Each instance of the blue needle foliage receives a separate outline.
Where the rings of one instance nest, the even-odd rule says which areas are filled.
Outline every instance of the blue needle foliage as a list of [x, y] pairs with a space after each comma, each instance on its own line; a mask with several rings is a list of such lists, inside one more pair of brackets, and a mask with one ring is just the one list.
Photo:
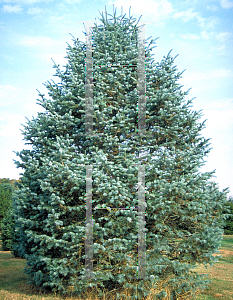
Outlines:
[[[64, 70], [55, 64], [56, 75], [60, 82], [48, 81], [46, 85], [49, 94], [48, 98], [41, 94], [38, 103], [46, 110], [25, 124], [23, 133], [25, 141], [32, 146], [32, 150], [24, 150], [16, 153], [20, 160], [15, 162], [17, 166], [24, 169], [20, 186], [14, 193], [15, 230], [19, 241], [14, 250], [27, 260], [26, 273], [32, 283], [40, 287], [65, 294], [71, 293], [80, 294], [91, 286], [97, 288], [101, 297], [103, 288], [107, 290], [128, 288], [132, 290], [132, 299], [138, 299], [149, 294], [152, 285], [161, 283], [162, 287], [156, 298], [166, 297], [166, 290], [169, 286], [171, 299], [184, 295], [191, 295], [198, 289], [205, 288], [209, 281], [191, 271], [197, 263], [212, 264], [218, 259], [212, 255], [220, 248], [225, 221], [223, 207], [227, 200], [227, 189], [220, 191], [215, 183], [211, 181], [214, 171], [203, 173], [199, 171], [204, 162], [204, 157], [211, 151], [209, 140], [200, 135], [206, 124], [200, 122], [201, 112], [191, 110], [192, 100], [186, 100], [189, 91], [183, 91], [179, 81], [183, 72], [178, 71], [170, 51], [160, 62], [155, 63], [151, 52], [156, 39], [146, 42], [145, 54], [146, 80], [146, 131], [144, 136], [138, 135], [138, 102], [137, 95], [138, 33], [140, 29], [138, 21], [131, 16], [121, 15], [117, 17], [115, 10], [112, 16], [106, 13], [101, 15], [101, 24], [93, 27], [92, 37], [93, 57], [93, 136], [85, 135], [85, 72], [86, 44], [77, 39], [73, 39], [73, 45], [67, 48], [67, 64]], [[137, 210], [138, 202], [138, 164], [145, 165], [145, 190], [146, 212], [145, 218], [146, 250], [146, 279], [140, 280], [131, 277], [137, 277], [138, 231], [138, 221]], [[92, 165], [93, 269], [95, 280], [85, 279], [86, 172], [85, 165]]]

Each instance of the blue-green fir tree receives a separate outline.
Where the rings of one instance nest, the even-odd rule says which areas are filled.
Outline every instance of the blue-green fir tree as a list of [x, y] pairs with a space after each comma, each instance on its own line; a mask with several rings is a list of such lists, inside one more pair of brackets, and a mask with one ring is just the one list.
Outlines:
[[[215, 171], [202, 173], [198, 170], [205, 163], [204, 158], [210, 151], [209, 139], [202, 137], [200, 133], [206, 124], [200, 122], [201, 112], [191, 110], [192, 100], [186, 100], [189, 91], [183, 91], [178, 81], [183, 73], [178, 71], [170, 52], [161, 62], [155, 63], [151, 51], [156, 40], [146, 41], [145, 55], [146, 77], [146, 131], [144, 136], [138, 134], [138, 103], [137, 84], [138, 44], [139, 20], [122, 14], [117, 17], [115, 10], [112, 15], [101, 13], [100, 25], [95, 24], [92, 30], [93, 64], [93, 136], [85, 134], [85, 88], [86, 44], [74, 38], [72, 46], [67, 47], [67, 64], [63, 70], [55, 64], [56, 75], [59, 79], [58, 84], [53, 81], [46, 82], [49, 98], [40, 93], [39, 104], [46, 110], [25, 124], [23, 133], [26, 143], [32, 145], [32, 150], [24, 150], [16, 153], [22, 161], [16, 161], [17, 167], [23, 168], [20, 187], [14, 194], [14, 206], [16, 217], [16, 230], [19, 237], [17, 252], [27, 260], [26, 272], [32, 284], [64, 294], [71, 292], [78, 294], [85, 291], [91, 286], [101, 294], [103, 289], [121, 291], [127, 288], [132, 292], [132, 299], [139, 299], [149, 294], [152, 284], [163, 284], [156, 297], [162, 298], [166, 296], [165, 290], [169, 289], [170, 299], [178, 299], [178, 296], [194, 294], [199, 288], [205, 288], [208, 281], [190, 270], [198, 263], [211, 264], [218, 259], [211, 255], [216, 252], [220, 246], [225, 218], [222, 212], [226, 197], [227, 189], [220, 191], [216, 185], [210, 181]], [[146, 250], [146, 279], [137, 279], [138, 227], [137, 209], [128, 209], [138, 207], [138, 167], [141, 163], [145, 168], [145, 190], [146, 212], [145, 218]], [[93, 269], [95, 279], [85, 278], [86, 165], [92, 167]]]

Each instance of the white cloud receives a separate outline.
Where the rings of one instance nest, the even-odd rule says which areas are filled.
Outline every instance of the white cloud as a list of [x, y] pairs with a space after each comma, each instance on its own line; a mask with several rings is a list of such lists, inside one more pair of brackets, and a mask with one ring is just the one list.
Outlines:
[[[211, 109], [224, 110], [228, 110], [229, 112], [229, 110], [233, 111], [233, 98], [229, 98], [225, 99], [222, 99], [218, 101], [212, 101], [211, 104]], [[233, 123], [233, 118], [231, 118], [232, 120]]]
[[68, 3], [73, 4], [78, 4], [82, 2], [84, 0], [64, 0]]
[[216, 37], [216, 39], [220, 41], [221, 42], [223, 42], [229, 38], [232, 37], [233, 34], [229, 32], [223, 32], [219, 33]]
[[198, 35], [192, 34], [181, 34], [181, 37], [185, 39], [192, 40], [198, 40], [201, 38], [197, 36]]
[[193, 9], [188, 10], [190, 11], [183, 11], [175, 13], [173, 16], [174, 19], [182, 18], [184, 22], [187, 22], [196, 18], [197, 18], [198, 14], [199, 13], [193, 12]]
[[219, 125], [215, 122], [214, 124], [214, 120], [221, 119], [221, 123], [226, 125], [227, 129], [229, 129], [228, 125], [233, 125], [233, 120], [232, 116], [233, 112], [233, 99], [221, 99], [217, 101], [211, 101], [211, 105], [206, 106], [205, 111], [208, 111], [214, 114], [212, 114], [213, 125], [215, 126]]
[[49, 37], [45, 36], [35, 36], [21, 35], [23, 36], [18, 36], [18, 44], [23, 45], [21, 46], [32, 47], [40, 47], [44, 46], [48, 47], [55, 46], [59, 43], [58, 42]]
[[205, 39], [209, 39], [214, 36], [215, 33], [213, 32], [202, 31], [201, 34], [202, 38]]
[[[37, 97], [38, 99], [38, 95], [37, 91], [27, 90], [9, 85], [0, 86], [0, 111], [3, 113], [4, 109], [10, 108], [11, 111], [15, 109], [16, 112], [18, 108], [23, 106], [23, 107], [31, 112], [35, 113], [35, 106]], [[43, 111], [43, 109], [41, 106], [37, 105], [37, 111]], [[32, 99], [36, 100], [33, 100], [33, 106], [29, 106], [29, 103], [32, 103]], [[30, 108], [34, 107], [33, 110]], [[45, 93], [46, 95], [47, 97], [47, 93]]]
[[[23, 104], [24, 112], [25, 110], [25, 115], [27, 115], [27, 117], [30, 121], [32, 118], [32, 116], [37, 117], [38, 113], [44, 113], [46, 111], [42, 106], [37, 103], [36, 99], [41, 98], [37, 96], [38, 97], [34, 97], [34, 100]], [[41, 94], [45, 94], [45, 96], [48, 100], [49, 97], [47, 92]], [[25, 124], [27, 120], [25, 119], [23, 123], [24, 124]]]
[[226, 51], [225, 52], [226, 47], [225, 45], [221, 45], [223, 46], [211, 47], [211, 52], [213, 52], [215, 56], [218, 55], [220, 56], [225, 55]]
[[[0, 88], [0, 138], [6, 138], [6, 144], [11, 142], [12, 140], [17, 141], [23, 140], [20, 129], [23, 129], [23, 126], [19, 124], [25, 124], [27, 121], [25, 117], [26, 116], [30, 118], [32, 115], [36, 116], [38, 112], [42, 112], [45, 110], [40, 105], [36, 104], [36, 100], [38, 97], [37, 91], [32, 91], [29, 89], [23, 89], [10, 85], [2, 85]], [[4, 148], [6, 146], [4, 143]]]
[[2, 7], [3, 12], [8, 13], [20, 13], [22, 11], [22, 7], [19, 5], [3, 5], [3, 9]]
[[25, 4], [31, 4], [43, 2], [50, 2], [54, 0], [2, 0], [2, 1], [0, 0], [0, 2], [10, 3]]
[[[231, 77], [232, 75], [232, 71], [230, 70], [223, 69], [219, 69], [217, 70], [211, 71], [206, 74], [208, 76], [207, 78], [210, 79], [217, 79]], [[206, 75], [205, 77], [206, 79]]]
[[233, 121], [232, 119], [233, 109], [229, 110], [225, 109], [225, 110], [220, 111], [216, 109], [211, 109], [207, 110], [203, 110], [204, 114], [204, 119], [207, 119], [206, 127], [208, 131], [216, 131], [215, 134], [219, 133], [220, 134], [226, 134], [228, 130], [229, 131], [232, 131], [233, 127]]
[[219, 69], [217, 70], [213, 70], [206, 72], [195, 72], [189, 75], [185, 76], [185, 80], [193, 82], [196, 81], [211, 80], [216, 79], [220, 79], [230, 77], [232, 76], [232, 72], [231, 70], [223, 69]]
[[220, 9], [215, 5], [208, 5], [206, 6], [207, 10], [213, 11], [211, 12], [217, 11]]
[[30, 7], [27, 12], [29, 14], [35, 15], [36, 14], [40, 14], [42, 11], [40, 8], [36, 7]]
[[229, 9], [233, 7], [233, 1], [225, 0], [220, 0], [220, 4], [222, 8]]
[[47, 62], [51, 64], [52, 62], [52, 60], [57, 64], [61, 66], [65, 66], [66, 65], [68, 61], [66, 57], [65, 59], [65, 54], [64, 52], [62, 53], [46, 53], [36, 55], [39, 56], [42, 60], [46, 60]]
[[[186, 71], [183, 76], [184, 77], [180, 79], [180, 84], [184, 85], [184, 87], [192, 87], [191, 93], [193, 97], [197, 96], [198, 94], [201, 95], [205, 93], [209, 94], [211, 90], [217, 89], [216, 91], [219, 92], [217, 87], [221, 88], [221, 84], [226, 81], [226, 80], [230, 82], [233, 78], [233, 73], [231, 70], [223, 69], [215, 69], [217, 70], [213, 70], [205, 71], [206, 70], [195, 72], [190, 72]], [[207, 101], [208, 102], [206, 98], [205, 101]], [[203, 107], [199, 108], [202, 109]], [[202, 105], [204, 105], [203, 102]]]
[[21, 130], [20, 132], [19, 128], [23, 129], [23, 128], [20, 124], [26, 123], [25, 122], [26, 120], [24, 116], [19, 114], [6, 114], [8, 115], [0, 116], [0, 137], [11, 138], [19, 138], [20, 136]]
[[225, 144], [220, 146], [222, 147], [224, 146], [232, 149], [233, 145], [233, 140], [232, 142], [233, 134], [233, 117], [232, 119], [233, 111], [233, 99], [221, 99], [217, 101], [212, 101], [208, 104], [207, 104], [202, 107], [204, 115], [202, 118], [203, 120], [207, 119], [205, 131], [212, 135], [217, 136], [225, 142]]
[[191, 9], [187, 11], [183, 11], [175, 13], [173, 16], [174, 19], [181, 19], [186, 23], [192, 20], [196, 20], [198, 25], [200, 28], [205, 30], [208, 29], [213, 28], [215, 27], [217, 23], [217, 19], [213, 17], [207, 18], [203, 18], [200, 13], [194, 12], [193, 9]]
[[233, 193], [232, 178], [233, 173], [232, 169], [233, 161], [232, 157], [233, 141], [233, 98], [229, 99], [220, 99], [217, 101], [212, 101], [208, 104], [202, 105], [204, 116], [202, 117], [202, 121], [207, 120], [205, 124], [206, 128], [202, 130], [202, 134], [207, 138], [211, 138], [210, 142], [213, 149], [211, 151], [208, 155], [207, 162], [202, 171], [208, 171], [216, 169], [216, 182], [218, 182], [221, 189], [228, 187], [230, 187], [231, 193]]
[[19, 101], [18, 99], [19, 95], [22, 96], [23, 94], [23, 90], [17, 87], [15, 87], [11, 85], [7, 85], [3, 86], [4, 85], [0, 86], [0, 107], [4, 107], [4, 106], [15, 103]]
[[58, 39], [54, 39], [48, 36], [39, 36], [23, 35], [19, 35], [19, 34], [14, 39], [15, 43], [18, 47], [21, 46], [30, 49], [30, 54], [32, 58], [37, 60], [39, 61], [43, 61], [52, 65], [53, 63], [51, 59], [52, 58], [55, 62], [61, 66], [66, 65], [67, 63], [67, 59], [63, 58], [67, 55], [66, 51], [67, 45], [66, 40], [62, 38]]
[[142, 15], [140, 22], [143, 23], [143, 18], [147, 17], [147, 21], [150, 16], [152, 18], [148, 21], [157, 21], [158, 19], [162, 19], [167, 17], [173, 12], [172, 3], [167, 0], [146, 0], [142, 1], [128, 0], [113, 0], [115, 1], [110, 1], [106, 4], [110, 5], [114, 4], [115, 9], [117, 6], [117, 12], [121, 9], [121, 5], [123, 8], [123, 12], [128, 14], [130, 5], [131, 7], [130, 14], [133, 15], [137, 14], [138, 16]]

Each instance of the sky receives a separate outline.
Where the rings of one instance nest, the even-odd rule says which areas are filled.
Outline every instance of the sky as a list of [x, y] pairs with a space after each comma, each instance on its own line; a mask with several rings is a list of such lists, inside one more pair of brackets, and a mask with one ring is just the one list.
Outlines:
[[117, 16], [121, 14], [121, 6], [128, 17], [130, 5], [130, 14], [137, 19], [142, 15], [139, 24], [146, 24], [146, 37], [159, 38], [156, 42], [157, 47], [153, 49], [154, 59], [159, 62], [172, 49], [172, 56], [180, 55], [176, 58], [176, 64], [179, 71], [186, 69], [180, 82], [185, 90], [192, 88], [186, 100], [194, 98], [192, 110], [202, 110], [202, 115], [200, 122], [206, 120], [206, 128], [200, 133], [206, 138], [210, 138], [212, 150], [205, 159], [205, 165], [201, 168], [201, 172], [215, 171], [214, 181], [218, 184], [220, 191], [229, 187], [228, 197], [233, 195], [233, 64], [233, 0], [170, 0], [145, 0], [141, 1], [129, 0], [104, 1], [97, 0], [0, 0], [0, 178], [19, 179], [23, 169], [17, 169], [13, 161], [20, 159], [11, 151], [19, 151], [30, 148], [23, 140], [22, 130], [27, 121], [26, 117], [30, 120], [45, 110], [36, 103], [38, 96], [38, 89], [42, 94], [48, 95], [44, 83], [52, 79], [56, 81], [52, 59], [62, 67], [66, 64], [66, 53], [67, 43], [73, 45], [71, 34], [85, 43], [84, 22], [89, 21], [100, 24], [100, 13], [104, 12], [106, 7], [108, 13], [113, 14], [113, 4], [117, 11]]

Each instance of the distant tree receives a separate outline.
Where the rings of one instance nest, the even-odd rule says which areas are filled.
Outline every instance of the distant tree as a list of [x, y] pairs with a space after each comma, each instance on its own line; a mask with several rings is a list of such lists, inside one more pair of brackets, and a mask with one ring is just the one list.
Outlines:
[[[186, 94], [178, 82], [182, 73], [178, 72], [170, 52], [160, 63], [154, 63], [150, 53], [153, 39], [145, 51], [146, 69], [146, 132], [144, 136], [138, 134], [137, 88], [138, 80], [137, 70], [138, 58], [138, 33], [140, 29], [133, 17], [117, 16], [115, 12], [112, 21], [108, 20], [106, 11], [106, 18], [102, 15], [102, 24], [93, 28], [93, 101], [94, 117], [93, 136], [86, 136], [85, 131], [85, 74], [87, 66], [85, 66], [85, 44], [75, 39], [73, 47], [69, 46], [67, 54], [68, 62], [64, 72], [56, 66], [59, 83], [49, 82], [46, 85], [51, 98], [47, 99], [41, 94], [40, 104], [46, 110], [25, 125], [24, 138], [32, 146], [32, 150], [24, 150], [16, 153], [20, 160], [15, 163], [24, 170], [19, 189], [13, 195], [14, 213], [16, 217], [16, 230], [19, 237], [18, 250], [27, 260], [26, 272], [33, 284], [65, 294], [71, 292], [79, 294], [91, 286], [98, 288], [100, 297], [102, 288], [109, 290], [127, 288], [131, 289], [135, 300], [148, 295], [153, 281], [162, 286], [158, 293], [159, 298], [165, 297], [168, 287], [172, 300], [195, 293], [197, 289], [206, 287], [207, 282], [203, 276], [191, 271], [197, 263], [210, 264], [218, 260], [213, 255], [221, 245], [224, 221], [223, 206], [227, 199], [227, 188], [221, 192], [215, 184], [209, 182], [214, 172], [198, 173], [206, 155], [210, 152], [209, 141], [199, 134], [205, 125], [199, 121], [201, 114], [190, 109], [191, 100], [185, 100]], [[137, 279], [138, 231], [138, 176], [143, 182], [141, 169], [145, 167], [146, 233], [146, 280]], [[89, 171], [85, 169], [85, 165], [93, 165], [92, 178], [93, 212], [93, 244], [94, 256], [93, 269], [97, 280], [92, 282], [84, 277], [85, 267], [86, 193], [86, 182], [91, 183]]]
[[228, 202], [229, 202], [233, 203], [233, 196], [232, 195], [228, 198]]
[[1, 225], [0, 223], [1, 231], [2, 249], [4, 251], [9, 251], [13, 250], [12, 246], [12, 242], [14, 229], [14, 223], [13, 219], [12, 210], [10, 209], [9, 208], [6, 214], [2, 220]]
[[0, 184], [6, 183], [10, 183], [11, 182], [9, 178], [0, 178]]
[[11, 180], [7, 178], [1, 178], [0, 181], [0, 218], [1, 216], [0, 223], [0, 228], [2, 244], [2, 247], [4, 251], [10, 251], [12, 250], [15, 257], [19, 257], [16, 250], [13, 250], [13, 246], [12, 248], [13, 243], [17, 243], [17, 236], [15, 235], [14, 226], [15, 226], [14, 215], [12, 209], [12, 196], [14, 191], [16, 190], [20, 180]]
[[226, 221], [226, 225], [224, 227], [224, 234], [227, 235], [233, 235], [233, 198], [231, 195], [228, 199], [228, 201], [225, 205], [224, 207], [225, 209], [224, 213], [228, 215]]
[[20, 180], [11, 179], [7, 178], [0, 178], [0, 184], [8, 184], [12, 185], [13, 189], [14, 187], [15, 189], [17, 182], [20, 182]]
[[1, 178], [0, 189], [0, 224], [2, 220], [5, 217], [7, 212], [10, 207], [12, 199], [12, 193], [14, 190], [14, 186], [11, 184], [9, 179], [3, 178], [2, 180]]
[[20, 250], [21, 249], [20, 245], [25, 242], [24, 241], [22, 242], [21, 236], [19, 236], [17, 231], [15, 231], [15, 222], [16, 216], [13, 210], [11, 205], [2, 221], [0, 225], [1, 229], [2, 250], [5, 251], [11, 251], [13, 255], [17, 258], [24, 258]]

